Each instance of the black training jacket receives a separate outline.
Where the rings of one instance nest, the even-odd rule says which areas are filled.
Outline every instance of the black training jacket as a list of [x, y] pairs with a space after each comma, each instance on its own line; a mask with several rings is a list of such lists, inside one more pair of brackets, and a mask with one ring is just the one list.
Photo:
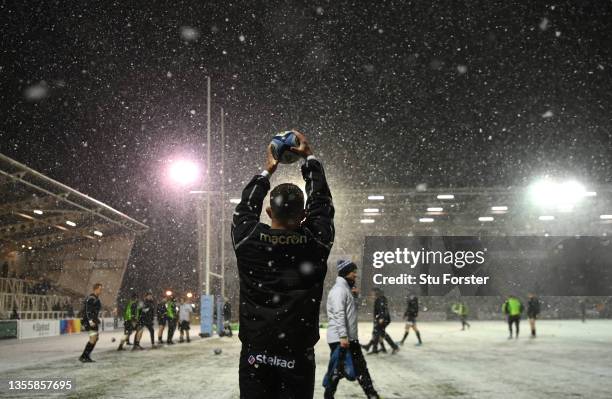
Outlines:
[[322, 165], [318, 160], [311, 158], [305, 162], [301, 169], [306, 185], [306, 216], [300, 228], [292, 231], [273, 229], [269, 226], [259, 222], [263, 202], [270, 188], [269, 179], [262, 175], [255, 176], [243, 190], [241, 200], [234, 213], [231, 231], [233, 245], [237, 259], [238, 271], [240, 280], [239, 337], [243, 344], [252, 349], [284, 350], [313, 347], [319, 338], [319, 310], [327, 267], [326, 263], [333, 243], [334, 235], [333, 219], [334, 215], [331, 193], [327, 184]]
[[152, 324], [154, 320], [156, 312], [156, 308], [155, 304], [153, 300], [146, 299], [143, 301], [143, 305], [141, 309], [140, 317], [140, 321], [146, 324]]
[[384, 324], [389, 324], [391, 320], [390, 315], [388, 308], [387, 298], [385, 296], [381, 296], [376, 298], [374, 305], [374, 323], [378, 323], [380, 319], [384, 319]]
[[157, 317], [160, 318], [166, 317], [167, 315], [166, 305], [165, 302], [160, 302], [157, 306]]
[[528, 315], [538, 315], [540, 312], [540, 303], [538, 299], [534, 297], [529, 299], [528, 304], [527, 311]]
[[419, 310], [418, 297], [415, 297], [411, 299], [409, 298], [407, 302], [407, 308], [405, 314], [404, 312], [404, 317], [409, 318], [416, 318], [418, 315]]
[[95, 294], [91, 293], [86, 299], [83, 314], [82, 321], [87, 324], [91, 321], [93, 321], [97, 324], [101, 323], [99, 319], [99, 314], [101, 310], [101, 303], [99, 299]]

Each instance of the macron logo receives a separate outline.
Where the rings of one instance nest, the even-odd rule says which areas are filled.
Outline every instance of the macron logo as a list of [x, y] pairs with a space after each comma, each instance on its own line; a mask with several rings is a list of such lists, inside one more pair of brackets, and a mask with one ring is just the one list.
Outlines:
[[253, 365], [256, 361], [255, 357], [252, 355], [250, 355], [248, 359], [248, 363], [251, 365]]

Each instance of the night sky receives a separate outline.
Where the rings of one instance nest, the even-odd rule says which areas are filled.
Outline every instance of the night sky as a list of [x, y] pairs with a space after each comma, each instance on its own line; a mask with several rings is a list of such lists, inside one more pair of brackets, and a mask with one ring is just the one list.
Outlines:
[[218, 163], [218, 106], [227, 111], [227, 188], [234, 193], [263, 165], [263, 152], [273, 133], [295, 127], [308, 134], [318, 157], [324, 161], [331, 181], [354, 181], [354, 187], [412, 187], [425, 182], [429, 187], [520, 186], [543, 174], [576, 178], [594, 185], [612, 182], [612, 1], [601, 0], [568, 2], [500, 1], [422, 1], [340, 2], [261, 2], [239, 3], [174, 1], [172, 6], [110, 2], [1, 2], [0, 27], [2, 33], [0, 151], [151, 226], [152, 230], [138, 240], [130, 260], [127, 286], [151, 288], [167, 285], [194, 289], [195, 245], [193, 198], [166, 183], [163, 173], [170, 160], [182, 157], [203, 161], [206, 153], [206, 75], [213, 80], [214, 164]]

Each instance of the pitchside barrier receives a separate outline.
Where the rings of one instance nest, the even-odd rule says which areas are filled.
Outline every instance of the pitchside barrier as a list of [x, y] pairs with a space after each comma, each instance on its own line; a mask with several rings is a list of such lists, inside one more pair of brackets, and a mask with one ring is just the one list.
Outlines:
[[119, 319], [113, 318], [102, 318], [101, 321], [101, 330], [104, 331], [111, 331], [116, 330], [119, 328], [118, 326], [123, 324], [122, 319], [120, 324]]
[[22, 339], [39, 338], [43, 337], [60, 336], [60, 320], [18, 320], [18, 338]]
[[6, 321], [2, 320], [4, 321], [0, 321], [0, 339], [7, 338], [17, 338], [17, 330], [18, 332], [17, 324], [18, 324], [17, 320], [8, 320]]
[[[4, 321], [0, 323], [0, 338], [12, 338], [25, 339], [47, 337], [71, 334], [82, 333], [81, 319], [72, 319], [63, 319], [59, 320], [45, 319], [26, 320]], [[118, 320], [113, 318], [101, 318], [101, 331], [112, 331], [117, 329], [118, 324]]]

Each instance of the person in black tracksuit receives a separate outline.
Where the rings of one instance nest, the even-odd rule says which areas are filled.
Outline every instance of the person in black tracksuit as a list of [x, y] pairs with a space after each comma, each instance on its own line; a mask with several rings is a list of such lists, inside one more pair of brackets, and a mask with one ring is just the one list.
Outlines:
[[158, 304], [157, 307], [158, 332], [158, 341], [160, 344], [163, 343], [163, 332], [165, 328], [167, 321], [166, 296], [164, 296]]
[[540, 303], [538, 298], [533, 294], [529, 294], [528, 299], [529, 297], [527, 308], [527, 312], [530, 325], [531, 329], [531, 335], [534, 339], [536, 336], [536, 325], [535, 327], [536, 320], [540, 312]]
[[[371, 339], [366, 345], [362, 345], [362, 348], [366, 350], [366, 352], [370, 350], [378, 333], [378, 322], [375, 318], [373, 321], [373, 328], [372, 332]], [[378, 345], [380, 346], [380, 350], [377, 348], [373, 348], [373, 352], [372, 353], [378, 352], [387, 353], [386, 347], [385, 347], [384, 343], [384, 339], [382, 340], [378, 340]]]
[[392, 354], [396, 354], [399, 349], [397, 345], [386, 332], [387, 327], [391, 321], [390, 314], [388, 308], [388, 302], [382, 290], [378, 288], [373, 289], [375, 295], [374, 312], [373, 314], [374, 318], [374, 331], [372, 340], [364, 347], [367, 351], [372, 344], [372, 351], [370, 354], [378, 354], [378, 345], [384, 338], [392, 349]]
[[233, 335], [231, 327], [231, 316], [232, 318], [231, 303], [226, 299], [225, 299], [223, 307], [223, 317], [224, 323], [223, 330], [224, 328], [223, 335], [230, 337]]
[[154, 321], [156, 308], [154, 303], [153, 296], [151, 292], [147, 292], [143, 301], [138, 320], [137, 325], [137, 331], [134, 342], [134, 349], [143, 349], [140, 345], [140, 340], [141, 340], [144, 328], [148, 329], [150, 336], [151, 344], [153, 348], [155, 348], [154, 329]]
[[100, 326], [99, 314], [101, 310], [101, 303], [99, 297], [102, 290], [102, 284], [96, 283], [93, 287], [93, 291], [87, 298], [84, 304], [83, 314], [81, 322], [89, 336], [89, 340], [82, 354], [78, 359], [82, 362], [94, 362], [90, 356], [99, 338], [99, 324]]
[[409, 295], [407, 302], [407, 308], [404, 314], [404, 318], [406, 319], [405, 333], [401, 341], [401, 345], [403, 345], [408, 335], [411, 328], [415, 331], [418, 341], [417, 345], [422, 345], [422, 342], [420, 332], [418, 329], [416, 320], [418, 316], [419, 308], [418, 297], [415, 295]]
[[307, 200], [305, 210], [302, 190], [292, 184], [282, 184], [271, 190], [270, 205], [266, 210], [272, 221], [271, 226], [259, 222], [264, 199], [270, 188], [269, 176], [275, 171], [278, 164], [268, 146], [266, 167], [262, 174], [255, 176], [243, 190], [241, 201], [236, 207], [231, 230], [233, 246], [236, 254], [240, 282], [239, 335], [242, 345], [239, 366], [240, 398], [312, 398], [314, 393], [315, 367], [314, 346], [319, 339], [319, 312], [329, 253], [333, 244], [334, 232], [333, 220], [334, 212], [331, 195], [321, 163], [314, 156], [304, 135], [294, 131], [300, 142], [300, 146], [291, 150], [307, 159], [301, 169], [306, 185]]

